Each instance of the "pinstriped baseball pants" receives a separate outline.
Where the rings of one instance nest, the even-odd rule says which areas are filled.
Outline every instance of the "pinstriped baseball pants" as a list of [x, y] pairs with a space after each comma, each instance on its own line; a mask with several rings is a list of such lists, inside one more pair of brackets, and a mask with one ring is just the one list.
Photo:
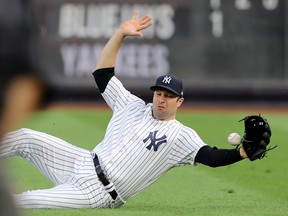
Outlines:
[[15, 195], [16, 201], [21, 208], [105, 208], [118, 207], [113, 204], [111, 196], [105, 191], [102, 183], [98, 180], [93, 163], [93, 156], [90, 151], [74, 146], [60, 139], [45, 133], [35, 131], [28, 129], [21, 129], [16, 131], [8, 133], [3, 139], [0, 148], [0, 158], [15, 156], [21, 156], [31, 163], [54, 183], [55, 187], [48, 189], [44, 189], [28, 191]]

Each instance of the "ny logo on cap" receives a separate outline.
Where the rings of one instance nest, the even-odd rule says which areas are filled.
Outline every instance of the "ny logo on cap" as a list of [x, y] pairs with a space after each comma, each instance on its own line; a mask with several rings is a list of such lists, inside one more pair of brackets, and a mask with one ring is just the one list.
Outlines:
[[170, 76], [166, 76], [164, 77], [162, 82], [165, 83], [171, 84], [170, 83], [170, 82], [172, 78]]

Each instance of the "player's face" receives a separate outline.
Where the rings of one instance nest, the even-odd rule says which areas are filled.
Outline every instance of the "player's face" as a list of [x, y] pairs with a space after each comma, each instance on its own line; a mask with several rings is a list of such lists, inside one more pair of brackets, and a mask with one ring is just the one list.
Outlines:
[[167, 91], [163, 90], [156, 90], [154, 91], [153, 100], [153, 114], [154, 118], [165, 121], [171, 120], [176, 118], [176, 113], [178, 108], [180, 107], [184, 100], [184, 98], [180, 98], [180, 97]]

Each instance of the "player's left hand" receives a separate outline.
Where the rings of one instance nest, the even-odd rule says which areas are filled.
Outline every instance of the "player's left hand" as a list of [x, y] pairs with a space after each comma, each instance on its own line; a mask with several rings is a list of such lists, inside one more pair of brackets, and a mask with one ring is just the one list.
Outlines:
[[120, 26], [119, 30], [122, 32], [123, 36], [143, 36], [143, 33], [141, 32], [140, 31], [147, 28], [152, 25], [152, 21], [151, 23], [152, 18], [150, 16], [146, 15], [141, 17], [142, 18], [137, 19], [138, 15], [139, 15], [138, 11], [134, 11], [133, 15], [132, 15], [131, 19], [125, 22]]
[[270, 138], [272, 134], [270, 126], [266, 118], [265, 118], [260, 115], [250, 115], [241, 120], [240, 121], [244, 120], [245, 132], [245, 133], [242, 139], [242, 147], [241, 145], [243, 156], [241, 157], [245, 156], [244, 152], [251, 162], [257, 159], [261, 159], [266, 156], [267, 152], [268, 151], [273, 149], [277, 146], [271, 148], [267, 148], [267, 146], [270, 142]]

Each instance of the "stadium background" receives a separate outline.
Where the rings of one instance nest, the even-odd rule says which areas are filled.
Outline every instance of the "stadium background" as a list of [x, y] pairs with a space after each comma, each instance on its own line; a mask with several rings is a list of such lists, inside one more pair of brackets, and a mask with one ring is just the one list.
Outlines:
[[[119, 56], [117, 67], [117, 75], [130, 90], [147, 99], [151, 92], [146, 89], [153, 83], [156, 76], [165, 73], [174, 73], [183, 77], [186, 88], [186, 99], [192, 103], [209, 102], [209, 109], [212, 103], [229, 102], [238, 105], [243, 102], [265, 105], [261, 108], [229, 112], [229, 107], [218, 112], [202, 109], [197, 111], [183, 110], [177, 117], [183, 123], [194, 128], [207, 143], [227, 149], [227, 136], [232, 130], [243, 134], [243, 125], [237, 121], [250, 112], [260, 113], [267, 117], [273, 128], [273, 139], [271, 145], [279, 146], [269, 153], [269, 157], [252, 163], [248, 160], [226, 167], [216, 169], [200, 166], [191, 172], [191, 167], [183, 167], [172, 171], [122, 208], [117, 210], [97, 209], [97, 213], [101, 215], [223, 215], [287, 215], [287, 166], [284, 162], [287, 157], [286, 137], [287, 133], [287, 105], [284, 113], [273, 112], [270, 105], [280, 108], [287, 104], [287, 64], [287, 1], [283, 0], [181, 0], [135, 1], [49, 0], [35, 0], [39, 24], [41, 24], [43, 64], [53, 90], [52, 99], [67, 102], [102, 100], [95, 86], [91, 73], [94, 69], [100, 51], [112, 33], [121, 21], [129, 17], [135, 8], [141, 12], [151, 14], [156, 22], [151, 32], [146, 32], [143, 39], [127, 39]], [[85, 109], [68, 110], [60, 104], [60, 109], [49, 109], [31, 116], [24, 126], [29, 128], [46, 132], [87, 149], [92, 149], [104, 135], [111, 113], [94, 107], [92, 111]], [[32, 166], [20, 158], [11, 158], [8, 169], [11, 173], [11, 182], [16, 192], [51, 187], [51, 182]], [[49, 215], [54, 214], [63, 215], [95, 215], [95, 209], [74, 210], [37, 210], [25, 211], [25, 215]]]
[[111, 35], [121, 22], [129, 18], [135, 9], [139, 10], [140, 14], [150, 14], [154, 20], [154, 26], [148, 30], [144, 31], [145, 37], [140, 39], [126, 39], [118, 57], [116, 72], [118, 76], [129, 90], [145, 99], [150, 93], [147, 89], [154, 81], [158, 75], [173, 73], [183, 78], [185, 87], [185, 97], [196, 102], [208, 101], [227, 102], [263, 102], [273, 104], [284, 103], [288, 95], [288, 24], [287, 13], [288, 5], [285, 0], [235, 0], [231, 1], [211, 0], [179, 0], [131, 1], [127, 0], [109, 1], [87, 0], [54, 0], [48, 1], [41, 0], [36, 1], [37, 13], [42, 35], [43, 64], [53, 89], [53, 99], [64, 101], [95, 100], [99, 99], [91, 73], [94, 69], [98, 57], [103, 47]]

